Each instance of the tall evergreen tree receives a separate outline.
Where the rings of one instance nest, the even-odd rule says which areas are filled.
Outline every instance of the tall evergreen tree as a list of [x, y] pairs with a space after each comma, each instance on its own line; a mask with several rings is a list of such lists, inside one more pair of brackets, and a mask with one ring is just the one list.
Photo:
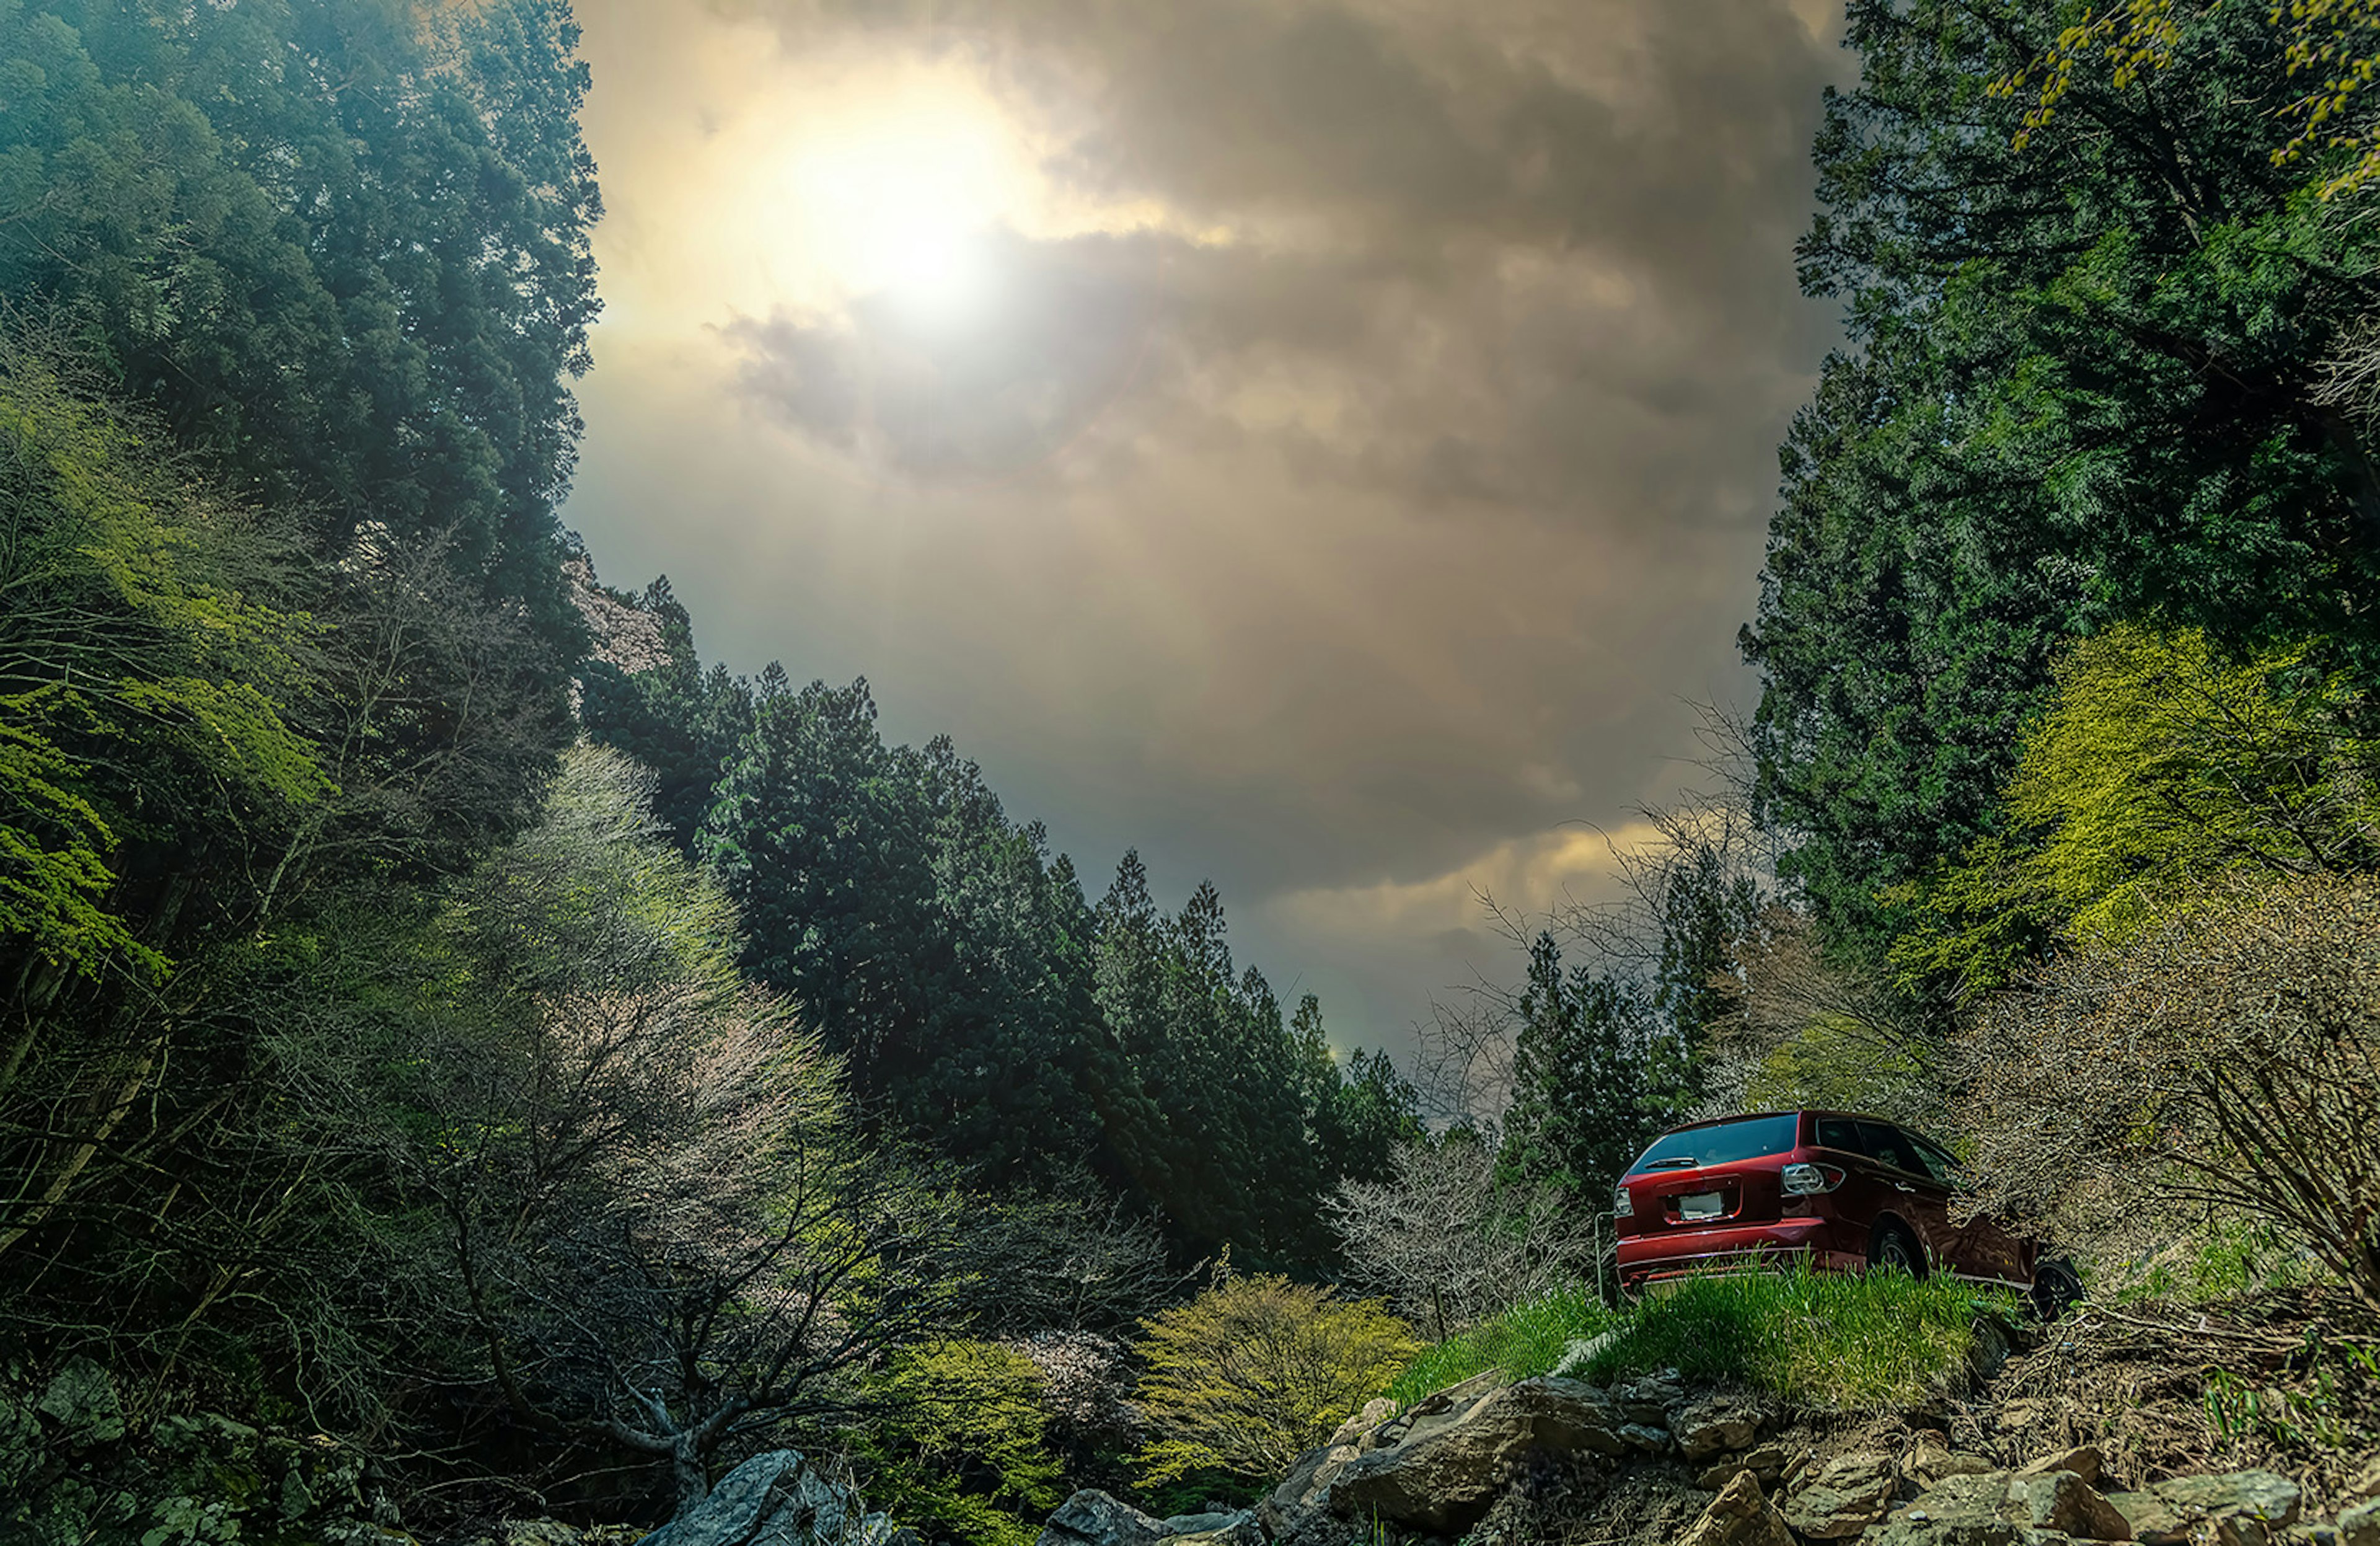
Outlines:
[[1499, 1168], [1523, 1180], [1552, 1183], [1600, 1210], [1613, 1184], [1653, 1136], [1678, 1118], [1682, 1049], [1674, 1036], [1664, 1032], [1643, 992], [1624, 978], [1582, 966], [1565, 968], [1559, 945], [1548, 931], [1532, 943], [1527, 980], [1515, 1006], [1520, 1025], [1514, 1046], [1512, 1102], [1505, 1118]]

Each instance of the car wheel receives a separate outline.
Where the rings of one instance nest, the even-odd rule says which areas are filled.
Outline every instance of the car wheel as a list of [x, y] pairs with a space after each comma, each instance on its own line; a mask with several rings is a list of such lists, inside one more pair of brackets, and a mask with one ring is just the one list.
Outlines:
[[1904, 1226], [1888, 1223], [1877, 1226], [1871, 1248], [1871, 1265], [1874, 1270], [1902, 1272], [1915, 1279], [1923, 1279], [1926, 1274], [1926, 1265], [1917, 1242]]
[[2085, 1299], [2086, 1292], [2077, 1271], [2069, 1260], [2060, 1257], [2045, 1259], [2037, 1263], [2030, 1294], [2036, 1315], [2043, 1322], [2053, 1321]]

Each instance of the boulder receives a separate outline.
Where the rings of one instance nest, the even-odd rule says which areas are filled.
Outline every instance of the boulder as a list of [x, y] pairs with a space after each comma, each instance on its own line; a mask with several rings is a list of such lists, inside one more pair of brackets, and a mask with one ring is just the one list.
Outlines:
[[2008, 1515], [2017, 1522], [2036, 1528], [2052, 1529], [2070, 1536], [2093, 1540], [2131, 1540], [2133, 1533], [2128, 1517], [2092, 1488], [2084, 1477], [2070, 1469], [2014, 1476], [2008, 1482]]
[[1164, 1546], [1264, 1546], [1266, 1538], [1253, 1513], [1244, 1512], [1235, 1514], [1208, 1515], [1191, 1517], [1199, 1522], [1195, 1528], [1179, 1528], [1184, 1522], [1181, 1518], [1170, 1518], [1165, 1522], [1169, 1532], [1163, 1539]]
[[2141, 1492], [2110, 1494], [2107, 1501], [2129, 1520], [2135, 1539], [2149, 1546], [2267, 1546], [2298, 1518], [2300, 1490], [2285, 1477], [2258, 1469], [2218, 1475], [2179, 1478], [2162, 1481]]
[[2337, 1528], [2340, 1546], [2380, 1546], [2380, 1496], [2376, 1496], [2341, 1511], [2338, 1517]]
[[1921, 1443], [1904, 1458], [1901, 1468], [1904, 1476], [1922, 1492], [1954, 1476], [1988, 1474], [1998, 1468], [1982, 1456], [1952, 1451], [1939, 1444]]
[[1840, 1540], [1856, 1536], [1886, 1516], [1899, 1484], [1893, 1457], [1876, 1453], [1858, 1452], [1834, 1457], [1799, 1481], [1781, 1511], [1789, 1525], [1803, 1537], [1813, 1540]]
[[1891, 1514], [1884, 1528], [1870, 1538], [1870, 1546], [2047, 1546], [2051, 1541], [2131, 1540], [2130, 1528], [2124, 1516], [2072, 1471], [2028, 1475], [1997, 1471], [1949, 1477], [1927, 1491], [1914, 1503]]
[[1293, 1534], [1305, 1520], [1329, 1503], [1330, 1488], [1340, 1472], [1362, 1453], [1353, 1445], [1325, 1443], [1302, 1455], [1272, 1492], [1257, 1505], [1255, 1516], [1268, 1538], [1277, 1540]]
[[757, 1455], [735, 1467], [694, 1509], [643, 1538], [643, 1546], [917, 1546], [915, 1533], [895, 1528], [883, 1515], [868, 1513], [856, 1491], [819, 1474], [797, 1451], [779, 1450]]
[[1783, 1517], [1766, 1497], [1754, 1472], [1742, 1468], [1720, 1488], [1718, 1495], [1691, 1528], [1677, 1541], [1675, 1546], [1797, 1546]]
[[1743, 1398], [1727, 1395], [1708, 1395], [1674, 1406], [1666, 1417], [1666, 1427], [1676, 1439], [1680, 1451], [1688, 1461], [1701, 1461], [1721, 1453], [1746, 1448], [1757, 1435], [1764, 1415], [1758, 1406]]
[[1150, 1516], [1100, 1490], [1087, 1489], [1076, 1491], [1051, 1516], [1037, 1541], [1037, 1546], [1153, 1546], [1169, 1534], [1168, 1523]]
[[2019, 1476], [2041, 1475], [2062, 1471], [2075, 1473], [2085, 1482], [2096, 1486], [2105, 1461], [2102, 1452], [2094, 1446], [2085, 1445], [2071, 1448], [2034, 1459], [2020, 1468]]
[[1354, 1442], [1358, 1436], [1382, 1425], [1397, 1414], [1397, 1404], [1390, 1398], [1380, 1397], [1366, 1403], [1357, 1414], [1349, 1418], [1332, 1435], [1329, 1443], [1333, 1445]]
[[[1328, 1481], [1330, 1508], [1342, 1515], [1446, 1534], [1461, 1528], [1481, 1517], [1529, 1455], [1591, 1452], [1610, 1457], [1629, 1448], [1620, 1430], [1626, 1426], [1603, 1393], [1580, 1382], [1540, 1376], [1500, 1390], [1439, 1422], [1419, 1421], [1394, 1445], [1351, 1457], [1339, 1465]], [[1310, 1488], [1333, 1463], [1326, 1456], [1303, 1484]]]

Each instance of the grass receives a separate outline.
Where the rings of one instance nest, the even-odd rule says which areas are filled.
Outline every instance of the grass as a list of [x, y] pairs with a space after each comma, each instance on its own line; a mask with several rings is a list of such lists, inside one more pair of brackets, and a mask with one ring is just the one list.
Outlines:
[[2217, 1218], [2180, 1234], [2160, 1248], [2130, 1260], [2107, 1263], [2093, 1278], [2119, 1304], [2155, 1301], [2200, 1305], [2324, 1282], [2330, 1274], [2267, 1223]]
[[1490, 1369], [1500, 1369], [1508, 1380], [1517, 1381], [1551, 1371], [1572, 1341], [1593, 1335], [1610, 1325], [1615, 1317], [1592, 1292], [1573, 1288], [1516, 1307], [1424, 1351], [1390, 1385], [1387, 1394], [1402, 1406]]
[[1609, 1328], [1618, 1334], [1578, 1372], [1597, 1384], [1676, 1369], [1690, 1384], [1741, 1383], [1800, 1405], [1855, 1410], [1924, 1401], [1951, 1383], [1973, 1347], [1975, 1314], [1984, 1308], [2016, 1314], [2017, 1300], [1945, 1277], [1918, 1282], [1898, 1274], [1841, 1275], [1803, 1270], [1692, 1279], [1614, 1315], [1585, 1294], [1560, 1296], [1522, 1306], [1422, 1354], [1388, 1392], [1402, 1404], [1493, 1367], [1513, 1381], [1549, 1371], [1572, 1339]]

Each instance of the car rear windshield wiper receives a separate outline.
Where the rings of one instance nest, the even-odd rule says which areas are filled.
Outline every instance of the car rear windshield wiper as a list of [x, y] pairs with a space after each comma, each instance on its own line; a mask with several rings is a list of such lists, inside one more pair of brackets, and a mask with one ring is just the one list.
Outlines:
[[1650, 1163], [1642, 1167], [1645, 1171], [1682, 1168], [1695, 1168], [1699, 1163], [1695, 1158], [1689, 1156], [1660, 1159]]

